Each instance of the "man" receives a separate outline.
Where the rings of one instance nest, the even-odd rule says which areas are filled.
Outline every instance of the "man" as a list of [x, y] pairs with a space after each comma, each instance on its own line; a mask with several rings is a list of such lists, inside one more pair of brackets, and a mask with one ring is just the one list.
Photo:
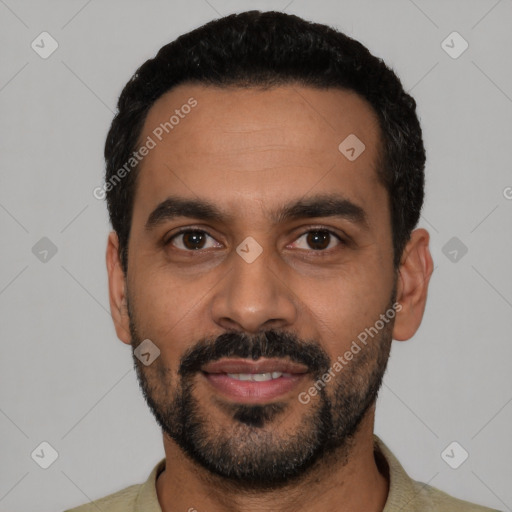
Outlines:
[[433, 265], [427, 230], [415, 229], [423, 203], [425, 154], [414, 100], [405, 93], [395, 74], [357, 42], [332, 29], [281, 13], [253, 11], [218, 19], [167, 44], [138, 70], [122, 92], [105, 147], [107, 169], [104, 189], [114, 231], [109, 235], [107, 253], [111, 310], [118, 338], [133, 348], [134, 362], [142, 391], [164, 434], [165, 455], [144, 484], [132, 486], [73, 511], [309, 511], [483, 511], [488, 509], [456, 499], [432, 487], [411, 480], [385, 444], [373, 432], [376, 399], [393, 341], [412, 338], [422, 319]]

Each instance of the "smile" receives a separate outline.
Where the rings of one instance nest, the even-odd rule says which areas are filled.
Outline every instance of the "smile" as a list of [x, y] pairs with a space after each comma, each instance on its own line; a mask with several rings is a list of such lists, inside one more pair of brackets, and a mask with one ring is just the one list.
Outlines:
[[270, 373], [237, 373], [239, 374], [231, 373], [227, 373], [228, 377], [238, 380], [243, 381], [249, 381], [262, 382], [277, 379], [281, 377], [292, 377], [292, 374], [275, 371]]

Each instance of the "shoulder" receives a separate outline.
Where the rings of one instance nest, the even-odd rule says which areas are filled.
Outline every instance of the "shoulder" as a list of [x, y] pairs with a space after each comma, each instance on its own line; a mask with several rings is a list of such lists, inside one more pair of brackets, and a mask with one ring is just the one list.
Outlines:
[[132, 485], [121, 490], [89, 503], [70, 509], [63, 512], [128, 512], [134, 511], [155, 512], [161, 512], [156, 489], [156, 480], [159, 474], [165, 469], [166, 460], [164, 457], [154, 466], [146, 481], [143, 483]]
[[103, 512], [126, 512], [129, 510], [134, 510], [137, 497], [142, 486], [142, 484], [134, 484], [122, 490], [78, 507], [64, 511], [65, 512], [98, 512], [99, 509]]
[[425, 510], [439, 512], [499, 512], [495, 509], [492, 509], [472, 503], [464, 500], [458, 499], [434, 487], [417, 481], [413, 481], [414, 493], [415, 497], [414, 500], [421, 506], [420, 510]]
[[[374, 435], [374, 443], [376, 460], [381, 460], [381, 466], [386, 466], [389, 483], [388, 497], [383, 512], [405, 511], [410, 512], [498, 512], [498, 511], [456, 498], [430, 485], [411, 479], [389, 448], [378, 436]], [[382, 463], [382, 456], [386, 463]]]

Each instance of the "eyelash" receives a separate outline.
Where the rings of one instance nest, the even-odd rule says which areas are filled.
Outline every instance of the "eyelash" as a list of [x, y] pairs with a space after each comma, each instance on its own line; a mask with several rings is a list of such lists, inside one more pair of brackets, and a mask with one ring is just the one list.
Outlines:
[[[315, 226], [308, 229], [300, 234], [295, 240], [299, 239], [306, 234], [313, 232], [325, 232], [335, 237], [340, 243], [340, 245], [346, 246], [349, 242], [335, 232], [325, 227]], [[172, 241], [180, 235], [187, 233], [203, 233], [215, 240], [215, 238], [206, 231], [201, 229], [189, 228], [182, 228], [171, 236], [164, 242], [164, 246], [170, 245]], [[319, 249], [321, 250], [310, 249], [309, 252], [319, 255], [327, 253], [336, 248], [332, 248], [330, 249]], [[204, 249], [191, 250], [176, 248], [176, 250], [193, 253], [196, 252], [203, 252]]]

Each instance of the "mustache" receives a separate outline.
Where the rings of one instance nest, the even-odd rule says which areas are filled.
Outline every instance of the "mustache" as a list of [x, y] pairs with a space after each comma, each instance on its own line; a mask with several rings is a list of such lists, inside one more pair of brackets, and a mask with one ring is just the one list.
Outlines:
[[185, 352], [180, 361], [179, 375], [183, 377], [189, 376], [200, 371], [203, 365], [223, 358], [236, 357], [256, 360], [260, 358], [287, 358], [292, 361], [306, 365], [311, 373], [318, 378], [330, 369], [330, 359], [324, 350], [315, 342], [301, 340], [293, 334], [288, 332], [279, 332], [275, 330], [269, 330], [256, 335], [247, 335], [246, 333], [232, 332], [223, 333], [214, 339], [203, 339]]

